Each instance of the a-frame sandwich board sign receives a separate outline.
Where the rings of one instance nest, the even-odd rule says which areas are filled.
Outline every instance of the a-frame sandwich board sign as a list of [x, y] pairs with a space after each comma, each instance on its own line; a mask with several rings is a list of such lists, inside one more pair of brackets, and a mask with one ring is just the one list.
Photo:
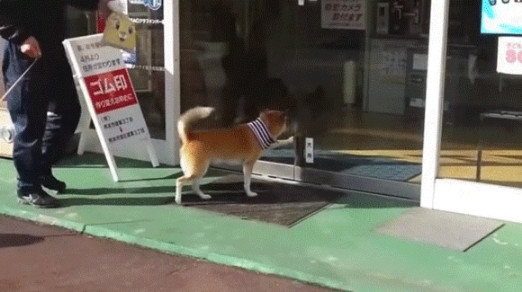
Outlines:
[[[154, 167], [159, 165], [156, 153], [149, 132], [127, 69], [122, 57], [121, 50], [107, 45], [102, 42], [103, 34], [91, 35], [67, 39], [63, 43], [68, 58], [72, 69], [75, 81], [80, 90], [79, 95], [83, 97], [110, 169], [111, 174], [114, 181], [119, 181], [116, 165], [113, 154], [114, 149], [122, 147], [130, 148], [143, 147], [147, 149], [151, 162]], [[84, 122], [79, 126], [81, 134], [77, 153], [82, 154], [87, 137], [86, 133], [91, 121]]]

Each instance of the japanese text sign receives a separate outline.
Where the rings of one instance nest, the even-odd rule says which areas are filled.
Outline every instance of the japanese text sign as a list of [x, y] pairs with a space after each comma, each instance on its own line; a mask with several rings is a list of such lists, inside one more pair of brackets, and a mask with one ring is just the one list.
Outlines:
[[109, 73], [90, 76], [84, 78], [90, 96], [96, 113], [98, 114], [102, 114], [119, 108], [137, 104], [136, 98], [132, 89], [131, 82], [125, 69], [119, 69]]
[[102, 43], [102, 34], [97, 34], [95, 39], [90, 36], [70, 39], [65, 41], [66, 44], [70, 44], [71, 48], [71, 53], [69, 57], [74, 60], [71, 60], [73, 69], [79, 69], [74, 71], [78, 77], [82, 77], [105, 73], [120, 69], [126, 69], [125, 64], [122, 59], [120, 50]]
[[98, 134], [110, 148], [116, 146], [131, 146], [135, 141], [150, 140], [150, 136], [128, 72], [122, 59], [121, 50], [102, 44], [102, 34], [87, 36], [65, 40], [64, 44], [76, 78], [79, 80], [91, 117], [95, 123]]
[[363, 30], [365, 29], [366, 15], [366, 0], [321, 0], [321, 27], [331, 29], [344, 29]]

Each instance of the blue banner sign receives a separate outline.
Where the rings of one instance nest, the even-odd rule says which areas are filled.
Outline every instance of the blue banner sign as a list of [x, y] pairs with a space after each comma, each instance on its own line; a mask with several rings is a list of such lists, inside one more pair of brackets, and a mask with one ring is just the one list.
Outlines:
[[488, 34], [522, 34], [522, 0], [482, 0], [481, 30], [481, 33]]

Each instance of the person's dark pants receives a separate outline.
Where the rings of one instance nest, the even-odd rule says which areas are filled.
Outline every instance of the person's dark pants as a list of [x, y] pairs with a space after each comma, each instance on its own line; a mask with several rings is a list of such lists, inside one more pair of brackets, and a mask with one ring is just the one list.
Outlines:
[[[7, 98], [9, 112], [15, 128], [15, 134], [13, 152], [13, 161], [18, 174], [18, 193], [35, 192], [41, 190], [40, 177], [51, 174], [51, 167], [62, 155], [68, 142], [74, 133], [79, 120], [81, 111], [70, 68], [65, 58], [44, 58], [39, 59], [22, 81], [14, 88]], [[2, 67], [6, 88], [10, 87], [32, 63], [34, 59], [29, 59], [23, 55], [15, 44], [8, 43], [5, 49]]]

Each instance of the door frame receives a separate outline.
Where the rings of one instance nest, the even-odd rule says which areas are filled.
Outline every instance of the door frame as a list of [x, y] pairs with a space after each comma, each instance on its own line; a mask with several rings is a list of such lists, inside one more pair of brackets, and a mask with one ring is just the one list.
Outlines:
[[440, 165], [444, 93], [448, 19], [449, 15], [449, 0], [442, 0], [438, 1], [431, 1], [431, 8], [428, 61], [424, 134], [422, 169], [421, 194], [420, 203], [423, 208], [440, 210], [522, 223], [522, 213], [519, 209], [522, 204], [522, 188], [517, 188], [455, 179], [441, 178], [438, 175]]

